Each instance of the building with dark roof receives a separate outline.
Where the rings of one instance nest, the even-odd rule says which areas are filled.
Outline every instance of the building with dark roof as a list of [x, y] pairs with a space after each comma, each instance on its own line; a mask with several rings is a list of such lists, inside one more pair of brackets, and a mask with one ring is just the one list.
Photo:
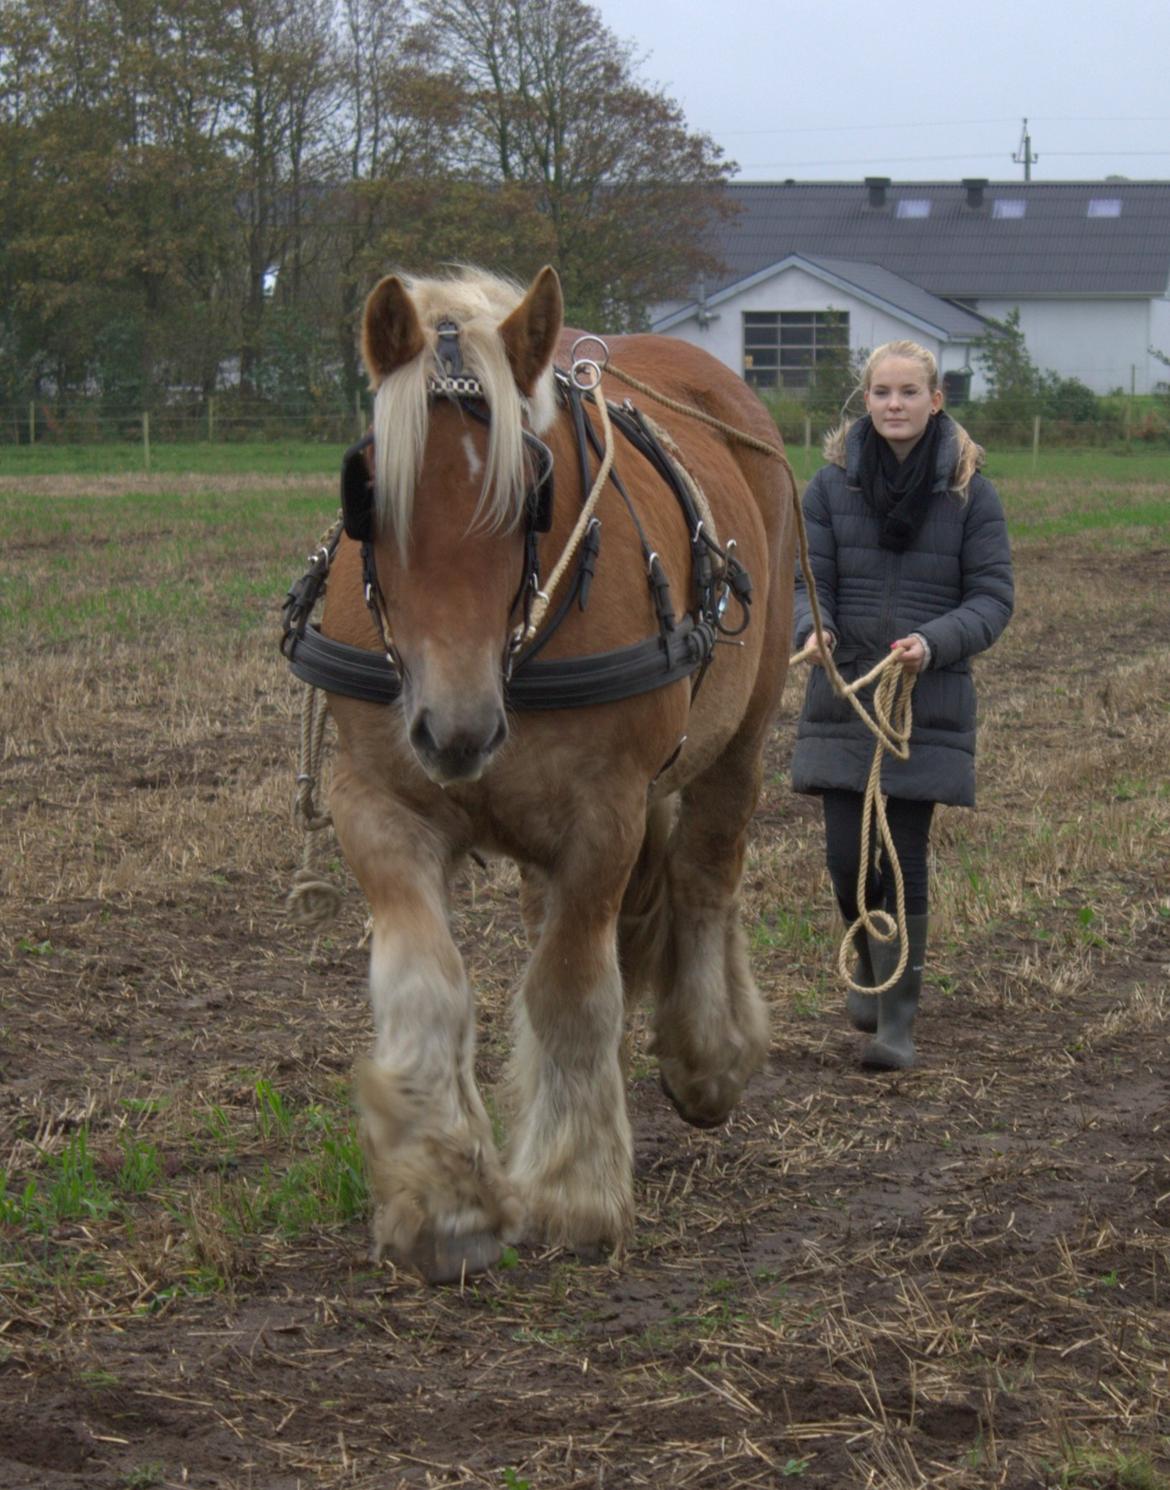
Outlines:
[[[845, 342], [854, 351], [909, 336], [934, 350], [956, 396], [972, 377], [971, 343], [1016, 308], [1030, 354], [1038, 367], [1081, 380], [1096, 391], [1148, 391], [1168, 375], [1150, 348], [1170, 352], [1170, 182], [893, 182], [886, 177], [855, 183], [735, 183], [726, 188], [734, 211], [714, 229], [712, 251], [725, 267], [722, 275], [655, 309], [651, 328], [703, 345], [758, 386], [802, 388], [814, 377], [818, 355]], [[981, 391], [977, 362], [972, 391]]]

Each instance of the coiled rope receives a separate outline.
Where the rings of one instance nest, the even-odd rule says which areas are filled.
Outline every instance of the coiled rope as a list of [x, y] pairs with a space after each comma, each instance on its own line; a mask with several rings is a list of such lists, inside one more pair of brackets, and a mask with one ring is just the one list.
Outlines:
[[317, 688], [307, 685], [302, 701], [300, 740], [296, 796], [293, 807], [293, 821], [301, 827], [304, 837], [301, 868], [296, 872], [287, 899], [290, 915], [300, 924], [307, 927], [320, 927], [334, 920], [340, 909], [344, 893], [325, 875], [323, 832], [332, 826], [332, 817], [318, 809], [315, 798], [328, 713], [327, 701]]

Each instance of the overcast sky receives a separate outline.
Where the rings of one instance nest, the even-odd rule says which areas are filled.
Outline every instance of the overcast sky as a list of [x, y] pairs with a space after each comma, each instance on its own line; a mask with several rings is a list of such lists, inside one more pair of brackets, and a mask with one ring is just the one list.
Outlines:
[[853, 180], [868, 175], [924, 180], [983, 176], [995, 180], [1023, 179], [1023, 166], [1013, 162], [1027, 116], [1033, 155], [1032, 180], [1099, 179], [1109, 174], [1170, 180], [1170, 0], [1118, 0], [1100, 5], [1074, 0], [977, 0], [972, 4], [844, 0], [592, 0], [610, 29], [644, 58], [640, 76], [679, 102], [692, 129], [708, 133], [740, 167], [738, 180]]

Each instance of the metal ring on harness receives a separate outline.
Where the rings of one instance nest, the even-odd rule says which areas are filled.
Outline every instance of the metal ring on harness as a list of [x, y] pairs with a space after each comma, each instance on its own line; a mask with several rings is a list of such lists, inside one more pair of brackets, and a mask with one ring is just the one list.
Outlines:
[[[590, 392], [596, 390], [601, 382], [603, 370], [602, 365], [592, 359], [582, 358], [574, 361], [570, 370], [570, 376], [575, 386], [583, 392]], [[589, 381], [584, 381], [582, 377], [583, 373], [589, 374]]]
[[[578, 360], [587, 360], [599, 365], [599, 371], [604, 371], [608, 366], [610, 353], [608, 345], [602, 338], [593, 334], [585, 334], [575, 340], [570, 351], [570, 358], [575, 365]], [[578, 347], [592, 343], [600, 348], [602, 354], [600, 358], [580, 359], [578, 355]]]

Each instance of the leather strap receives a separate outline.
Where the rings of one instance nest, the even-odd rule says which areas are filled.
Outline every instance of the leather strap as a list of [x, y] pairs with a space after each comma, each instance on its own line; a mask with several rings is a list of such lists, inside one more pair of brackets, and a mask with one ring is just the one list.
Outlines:
[[[710, 623], [687, 616], [682, 617], [668, 638], [654, 637], [608, 652], [555, 661], [527, 661], [518, 665], [505, 687], [507, 705], [520, 711], [560, 709], [608, 703], [650, 692], [690, 676], [708, 660], [716, 638]], [[314, 624], [286, 638], [285, 652], [294, 675], [313, 687], [383, 705], [396, 702], [401, 694], [401, 677], [385, 655], [325, 638]]]

